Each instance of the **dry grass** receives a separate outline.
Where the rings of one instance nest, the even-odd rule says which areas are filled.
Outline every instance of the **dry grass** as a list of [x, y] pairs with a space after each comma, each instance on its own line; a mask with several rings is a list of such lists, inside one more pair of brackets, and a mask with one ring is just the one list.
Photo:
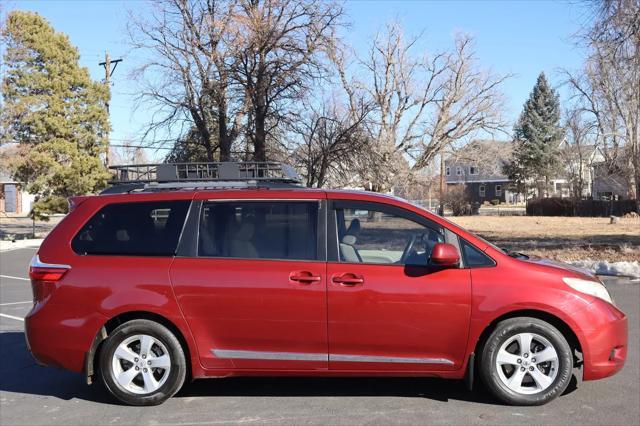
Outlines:
[[449, 217], [450, 220], [500, 246], [517, 251], [565, 261], [585, 259], [615, 261], [640, 261], [640, 218], [621, 218], [618, 224], [609, 224], [609, 218], [542, 217], [518, 216], [468, 216], [466, 217]]

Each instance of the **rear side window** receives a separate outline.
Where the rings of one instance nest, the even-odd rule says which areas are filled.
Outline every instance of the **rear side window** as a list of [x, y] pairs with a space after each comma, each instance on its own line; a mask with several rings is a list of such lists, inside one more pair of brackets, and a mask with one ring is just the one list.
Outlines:
[[122, 203], [110, 204], [104, 207], [90, 219], [74, 238], [72, 242], [72, 248], [77, 254], [101, 255], [160, 256], [174, 256], [190, 201], [161, 201], [158, 202]]
[[199, 233], [198, 256], [255, 259], [315, 260], [317, 256], [317, 226], [319, 206], [317, 202], [205, 202], [201, 210]]

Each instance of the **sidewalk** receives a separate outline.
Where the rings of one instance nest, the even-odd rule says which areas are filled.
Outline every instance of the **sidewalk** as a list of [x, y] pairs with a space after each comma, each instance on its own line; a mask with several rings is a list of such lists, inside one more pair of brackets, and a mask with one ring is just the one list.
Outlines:
[[0, 252], [3, 252], [15, 250], [29, 248], [38, 248], [41, 244], [44, 239], [26, 239], [13, 241], [7, 240], [0, 240]]

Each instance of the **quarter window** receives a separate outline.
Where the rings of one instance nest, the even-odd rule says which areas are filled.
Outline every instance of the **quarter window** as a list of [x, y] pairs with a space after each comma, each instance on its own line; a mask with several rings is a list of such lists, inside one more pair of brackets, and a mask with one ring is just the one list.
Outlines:
[[501, 185], [496, 185], [495, 188], [495, 195], [497, 196], [501, 196], [502, 192]]
[[447, 165], [446, 170], [446, 176], [450, 176], [451, 174], [450, 166], [449, 168]]
[[485, 185], [480, 185], [479, 188], [479, 196], [481, 197], [485, 197], [486, 192], [486, 188]]
[[478, 168], [474, 166], [470, 166], [469, 169], [469, 174], [472, 175], [478, 175]]
[[463, 174], [462, 167], [458, 166], [456, 168], [456, 174], [457, 176], [461, 176]]
[[371, 210], [338, 209], [336, 212], [340, 261], [351, 263], [363, 263], [409, 265], [427, 265], [434, 245], [445, 240], [441, 232], [397, 215]]
[[466, 267], [477, 267], [494, 266], [495, 262], [489, 257], [485, 254], [464, 240], [460, 240], [463, 255], [464, 263]]
[[314, 260], [317, 256], [317, 232], [318, 202], [209, 202], [203, 204], [200, 219], [198, 249], [198, 256], [231, 258], [260, 259]]
[[73, 239], [72, 248], [77, 254], [100, 255], [159, 256], [174, 256], [190, 201], [162, 201], [156, 202], [117, 203], [105, 206], [88, 221]]

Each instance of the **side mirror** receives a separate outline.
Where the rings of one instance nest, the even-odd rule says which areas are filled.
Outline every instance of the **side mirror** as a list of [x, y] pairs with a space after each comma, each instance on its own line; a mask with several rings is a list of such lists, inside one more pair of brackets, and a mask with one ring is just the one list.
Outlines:
[[460, 256], [456, 247], [450, 244], [446, 243], [436, 243], [433, 248], [430, 259], [430, 264], [441, 267], [455, 267], [459, 265], [460, 261]]

